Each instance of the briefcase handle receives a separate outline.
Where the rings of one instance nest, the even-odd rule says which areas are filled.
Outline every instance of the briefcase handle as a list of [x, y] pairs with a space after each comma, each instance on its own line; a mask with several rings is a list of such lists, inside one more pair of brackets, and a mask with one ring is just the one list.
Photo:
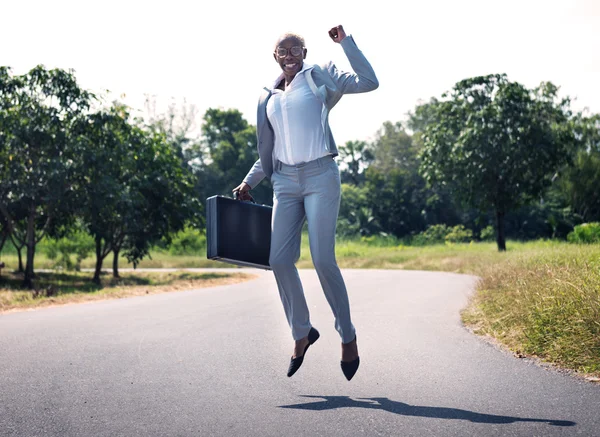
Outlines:
[[[234, 198], [234, 200], [243, 201], [239, 199], [239, 191], [235, 191], [233, 192]], [[249, 202], [254, 203], [256, 203], [253, 197], [249, 193], [247, 194], [251, 197], [250, 198]]]

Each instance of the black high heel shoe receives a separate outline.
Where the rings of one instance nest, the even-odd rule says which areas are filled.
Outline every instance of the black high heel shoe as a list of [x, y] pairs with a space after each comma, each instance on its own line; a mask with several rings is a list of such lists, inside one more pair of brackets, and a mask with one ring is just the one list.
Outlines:
[[317, 341], [320, 336], [319, 332], [315, 329], [311, 327], [308, 335], [308, 339], [309, 343], [305, 347], [303, 355], [295, 358], [291, 358], [290, 364], [288, 370], [287, 376], [290, 377], [300, 368], [303, 362], [305, 354], [309, 347], [311, 345]]
[[[354, 360], [349, 362], [341, 361], [340, 362], [342, 371], [347, 380], [350, 381], [358, 370], [360, 363], [360, 357], [358, 357]], [[356, 338], [352, 341], [356, 341]]]
[[350, 381], [353, 377], [357, 371], [360, 363], [360, 357], [357, 357], [355, 360], [348, 362], [341, 361], [341, 368], [344, 374], [348, 381]]

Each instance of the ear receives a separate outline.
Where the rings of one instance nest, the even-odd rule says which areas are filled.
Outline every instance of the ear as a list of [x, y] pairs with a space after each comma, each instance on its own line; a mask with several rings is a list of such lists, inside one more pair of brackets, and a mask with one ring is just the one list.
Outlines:
[[278, 63], [278, 58], [276, 53], [274, 51], [273, 56], [274, 60]]
[[306, 59], [307, 51], [306, 47], [305, 49], [304, 47], [303, 59]]

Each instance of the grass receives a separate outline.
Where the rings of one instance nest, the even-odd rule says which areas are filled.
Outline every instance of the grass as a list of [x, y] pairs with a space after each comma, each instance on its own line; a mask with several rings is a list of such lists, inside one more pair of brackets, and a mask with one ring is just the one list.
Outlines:
[[12, 273], [8, 274], [4, 273], [0, 279], [0, 312], [4, 312], [49, 306], [142, 295], [231, 284], [240, 282], [253, 278], [253, 275], [241, 273], [202, 273], [179, 271], [175, 272], [148, 272], [122, 273], [120, 278], [115, 278], [107, 274], [102, 275], [102, 285], [91, 283], [91, 273], [68, 272], [64, 273], [50, 272], [40, 272], [36, 274], [35, 285], [35, 290], [31, 291], [21, 289], [22, 276]]
[[[472, 266], [476, 263], [485, 263], [485, 260], [492, 260], [497, 254], [494, 244], [489, 243], [436, 245], [430, 246], [408, 246], [401, 244], [386, 245], [379, 242], [369, 243], [353, 240], [341, 240], [337, 245], [336, 253], [339, 265], [343, 268], [366, 268], [389, 269], [423, 270], [436, 271], [441, 270], [462, 273], [472, 273]], [[308, 246], [303, 245], [298, 266], [302, 268], [308, 268], [313, 267]]]
[[[156, 250], [152, 252], [152, 258], [146, 258], [138, 264], [138, 268], [212, 268], [231, 267], [233, 266], [206, 259], [206, 253], [187, 255], [174, 256], [166, 252]], [[43, 251], [41, 251], [35, 255], [35, 266], [36, 270], [41, 270], [54, 269], [57, 261], [49, 259]], [[12, 253], [2, 254], [2, 260], [11, 269], [16, 269], [18, 266], [18, 256]], [[83, 269], [94, 269], [96, 260], [90, 257], [83, 260], [80, 267]], [[119, 264], [120, 268], [132, 268], [132, 265], [127, 262], [126, 258], [121, 257]], [[112, 267], [112, 255], [105, 259], [103, 267], [108, 268]]]
[[563, 367], [600, 378], [600, 245], [579, 246], [563, 244], [559, 246], [551, 246], [544, 251], [518, 252], [499, 263], [490, 264], [481, 268], [477, 273], [483, 278], [469, 307], [463, 312], [463, 320], [477, 333], [494, 337], [518, 355], [534, 356]]
[[[395, 239], [374, 238], [370, 239], [339, 239], [336, 248], [338, 263], [343, 268], [369, 268], [444, 271], [477, 275], [482, 278], [471, 302], [462, 314], [464, 322], [478, 334], [492, 336], [519, 356], [534, 356], [551, 363], [583, 373], [600, 377], [600, 245], [576, 245], [558, 241], [508, 242], [508, 252], [498, 253], [495, 243], [443, 244], [423, 247], [407, 246]], [[151, 259], [142, 261], [139, 268], [231, 267], [227, 264], [206, 260], [204, 253], [186, 256], [173, 256], [163, 252], [155, 252]], [[304, 234], [298, 268], [312, 268], [308, 239]], [[53, 263], [42, 254], [36, 258], [36, 268], [49, 268]], [[2, 260], [10, 266], [16, 266], [16, 257], [4, 254]], [[92, 267], [93, 259], [84, 260], [82, 267]], [[120, 265], [127, 266], [124, 259]]]

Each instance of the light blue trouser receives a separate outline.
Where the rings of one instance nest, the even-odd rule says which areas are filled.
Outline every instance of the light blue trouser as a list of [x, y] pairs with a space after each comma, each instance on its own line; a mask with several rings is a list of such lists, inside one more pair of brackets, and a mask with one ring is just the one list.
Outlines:
[[300, 279], [295, 265], [300, 255], [301, 231], [306, 217], [308, 224], [309, 240], [312, 259], [327, 300], [335, 316], [335, 327], [342, 339], [343, 344], [355, 339], [355, 329], [351, 321], [348, 294], [340, 271], [335, 258], [335, 235], [341, 195], [339, 170], [336, 163], [330, 155], [304, 164], [290, 166], [277, 162], [271, 180], [274, 191], [270, 263], [274, 273], [285, 312], [294, 340], [298, 340], [308, 335], [311, 327], [309, 312]]

